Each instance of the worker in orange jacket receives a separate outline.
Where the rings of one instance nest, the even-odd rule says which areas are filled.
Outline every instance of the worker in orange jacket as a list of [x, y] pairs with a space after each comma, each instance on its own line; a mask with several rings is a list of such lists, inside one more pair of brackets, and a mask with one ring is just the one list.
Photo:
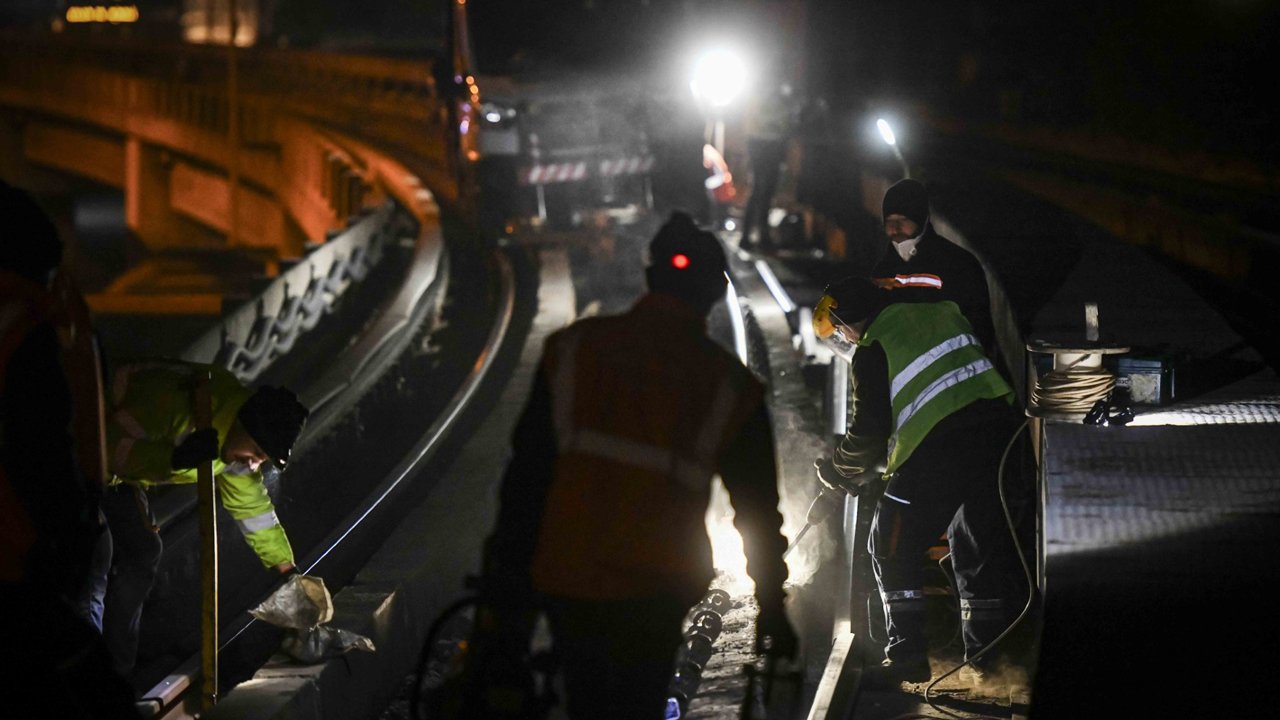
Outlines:
[[100, 447], [78, 432], [76, 422], [98, 403], [97, 377], [69, 376], [69, 372], [96, 373], [96, 368], [77, 363], [65, 315], [67, 286], [56, 281], [62, 248], [55, 227], [29, 194], [0, 182], [0, 213], [6, 221], [6, 235], [0, 238], [0, 636], [13, 659], [0, 676], [4, 717], [136, 718], [131, 687], [113, 671], [103, 640], [74, 606], [82, 598], [95, 548], [102, 531], [98, 508], [101, 485], [89, 458]]
[[713, 579], [712, 554], [704, 523], [713, 478], [718, 472], [730, 492], [760, 607], [757, 623], [758, 648], [782, 657], [795, 654], [797, 640], [784, 612], [786, 571], [772, 434], [762, 386], [740, 361], [706, 336], [705, 316], [725, 296], [727, 263], [718, 241], [686, 215], [675, 214], [654, 237], [646, 275], [650, 291], [623, 315], [582, 319], [548, 338], [527, 407], [513, 435], [513, 455], [501, 488], [499, 517], [485, 550], [485, 604], [505, 617], [521, 617], [533, 593], [541, 597], [564, 672], [568, 711], [571, 718], [661, 718], [685, 615]]

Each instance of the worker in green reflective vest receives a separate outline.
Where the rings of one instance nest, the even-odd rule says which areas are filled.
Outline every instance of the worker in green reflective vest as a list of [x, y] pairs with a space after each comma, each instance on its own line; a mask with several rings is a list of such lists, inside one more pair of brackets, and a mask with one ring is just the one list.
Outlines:
[[817, 461], [819, 478], [825, 485], [857, 492], [866, 484], [886, 480], [875, 511], [868, 547], [885, 612], [888, 639], [883, 664], [863, 670], [863, 687], [894, 687], [901, 683], [931, 680], [925, 632], [925, 555], [945, 531], [955, 572], [966, 657], [972, 664], [971, 678], [980, 683], [995, 667], [994, 652], [983, 652], [1012, 622], [1026, 593], [1023, 573], [1002, 504], [997, 475], [1003, 451], [1020, 427], [1021, 417], [1013, 405], [1014, 392], [993, 365], [958, 306], [952, 301], [932, 302], [928, 291], [884, 290], [867, 278], [851, 277], [830, 285], [814, 311], [814, 332], [852, 360], [853, 399], [847, 432], [831, 457]]
[[[196, 483], [198, 466], [211, 462], [221, 502], [265, 567], [286, 574], [294, 569], [294, 554], [263, 480], [261, 469], [267, 462], [283, 469], [309, 413], [291, 391], [276, 387], [248, 388], [224, 368], [164, 359], [125, 366], [113, 375], [107, 422], [107, 447], [110, 478], [103, 506], [114, 545], [110, 574], [99, 572], [94, 592], [103, 595], [103, 633], [119, 672], [130, 673], [135, 663], [142, 607], [154, 581], [162, 550], [159, 530], [145, 491], [150, 487]], [[194, 394], [198, 376], [209, 374], [211, 428], [195, 428]]]

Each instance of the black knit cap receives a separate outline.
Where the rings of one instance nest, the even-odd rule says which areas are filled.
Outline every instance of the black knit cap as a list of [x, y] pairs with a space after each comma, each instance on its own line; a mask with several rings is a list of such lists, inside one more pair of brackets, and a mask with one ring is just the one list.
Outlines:
[[248, 434], [276, 465], [283, 468], [288, 462], [292, 448], [299, 436], [310, 411], [300, 403], [293, 392], [281, 387], [264, 386], [256, 390], [240, 409], [237, 418]]
[[929, 216], [929, 206], [927, 190], [922, 183], [912, 179], [903, 179], [891, 186], [884, 195], [882, 207], [882, 220], [886, 220], [890, 216], [895, 214], [904, 216], [923, 228]]
[[650, 243], [650, 266], [665, 271], [671, 270], [701, 278], [709, 276], [719, 277], [727, 271], [727, 262], [721, 245], [712, 233], [697, 226], [692, 217], [684, 212], [674, 211]]
[[890, 292], [876, 285], [871, 279], [860, 276], [851, 276], [833, 282], [824, 290], [824, 294], [833, 298], [835, 305], [832, 311], [844, 324], [853, 325], [876, 314], [890, 303]]

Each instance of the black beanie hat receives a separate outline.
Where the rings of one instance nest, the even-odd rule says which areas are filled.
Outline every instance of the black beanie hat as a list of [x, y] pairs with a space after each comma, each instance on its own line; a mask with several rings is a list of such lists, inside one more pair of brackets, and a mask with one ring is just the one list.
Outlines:
[[244, 429], [277, 466], [284, 467], [289, 459], [292, 448], [299, 436], [309, 414], [308, 409], [300, 403], [294, 393], [282, 387], [265, 386], [257, 389], [239, 410], [237, 417]]
[[882, 209], [882, 221], [895, 214], [904, 216], [923, 228], [929, 216], [929, 206], [927, 190], [921, 183], [912, 179], [903, 179], [891, 186], [884, 195]]
[[712, 276], [718, 277], [727, 271], [727, 262], [721, 245], [712, 233], [697, 226], [691, 216], [683, 212], [675, 211], [659, 230], [650, 244], [650, 267], [677, 271], [681, 274], [695, 275], [699, 277]]

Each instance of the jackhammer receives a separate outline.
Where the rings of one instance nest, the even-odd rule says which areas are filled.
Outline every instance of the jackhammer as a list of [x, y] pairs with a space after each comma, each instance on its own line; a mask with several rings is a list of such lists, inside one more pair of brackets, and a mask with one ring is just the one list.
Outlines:
[[714, 651], [714, 644], [723, 629], [723, 616], [731, 608], [731, 599], [728, 593], [721, 589], [712, 589], [691, 611], [691, 621], [684, 633], [685, 643], [680, 647], [675, 672], [671, 680], [665, 720], [673, 720], [684, 716], [701, 680], [701, 675]]
[[870, 484], [878, 481], [880, 474], [878, 470], [868, 471], [852, 478], [844, 478], [837, 474], [829, 459], [820, 459], [815, 462], [815, 469], [822, 488], [807, 510], [805, 524], [783, 554], [784, 560], [812, 527], [825, 521], [834, 513], [841, 509], [846, 496], [859, 497]]

